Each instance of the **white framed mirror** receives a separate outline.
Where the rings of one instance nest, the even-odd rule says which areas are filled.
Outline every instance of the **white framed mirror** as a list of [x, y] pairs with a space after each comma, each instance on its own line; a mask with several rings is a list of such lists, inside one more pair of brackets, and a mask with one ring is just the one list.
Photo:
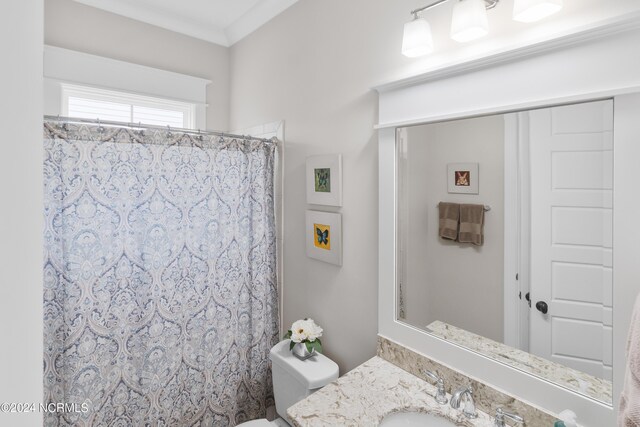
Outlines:
[[[589, 30], [555, 43], [536, 46], [536, 52], [525, 49], [472, 64], [462, 64], [414, 78], [377, 87], [380, 94], [379, 143], [379, 334], [420, 352], [438, 361], [554, 413], [570, 408], [577, 412], [584, 426], [614, 425], [618, 399], [624, 374], [626, 338], [633, 301], [640, 290], [640, 265], [637, 260], [640, 231], [635, 229], [635, 215], [640, 209], [633, 177], [640, 154], [640, 65], [628, 55], [640, 41], [639, 23], [633, 20], [621, 32], [609, 26]], [[612, 267], [611, 358], [612, 397], [610, 403], [516, 367], [469, 347], [468, 343], [454, 342], [425, 328], [435, 320], [421, 319], [414, 324], [399, 318], [399, 294], [396, 287], [401, 257], [398, 256], [399, 203], [404, 203], [398, 189], [398, 135], [408, 126], [440, 124], [444, 122], [507, 114], [523, 114], [527, 111], [600, 101], [612, 100], [615, 112], [613, 118], [613, 179], [611, 224]], [[502, 344], [514, 344], [523, 337], [517, 328], [506, 334], [503, 322]], [[430, 215], [438, 214], [437, 207], [429, 202]], [[484, 176], [480, 165], [480, 195], [482, 190]], [[459, 158], [456, 162], [474, 162], [473, 158]], [[503, 283], [510, 271], [503, 265]], [[510, 226], [509, 217], [505, 216], [502, 227]], [[504, 247], [501, 252], [512, 251], [514, 247]], [[603, 242], [602, 248], [607, 249], [608, 242]], [[510, 125], [505, 121], [505, 134]], [[600, 363], [605, 370], [604, 356]], [[475, 204], [487, 204], [478, 199]]]
[[396, 319], [453, 343], [607, 405], [612, 405], [613, 233], [613, 99], [595, 101], [398, 128], [397, 135], [397, 240]]

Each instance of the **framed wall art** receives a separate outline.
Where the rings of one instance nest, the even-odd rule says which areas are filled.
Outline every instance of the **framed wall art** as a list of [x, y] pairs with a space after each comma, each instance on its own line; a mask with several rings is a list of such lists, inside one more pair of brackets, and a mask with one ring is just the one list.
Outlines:
[[334, 206], [342, 206], [342, 157], [339, 153], [334, 155], [321, 155], [308, 157], [306, 163], [306, 172], [307, 204]]
[[342, 266], [342, 233], [341, 214], [335, 213], [307, 210], [306, 213], [306, 248], [307, 256], [329, 263]]
[[447, 173], [448, 193], [473, 194], [479, 194], [479, 163], [451, 163], [447, 165]]

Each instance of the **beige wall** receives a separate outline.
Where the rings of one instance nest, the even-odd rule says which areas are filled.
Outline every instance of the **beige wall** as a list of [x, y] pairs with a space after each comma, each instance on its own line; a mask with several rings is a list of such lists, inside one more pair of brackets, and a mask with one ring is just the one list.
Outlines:
[[[286, 140], [284, 166], [284, 324], [286, 328], [299, 318], [312, 317], [326, 330], [323, 339], [326, 354], [338, 363], [342, 374], [375, 355], [377, 327], [378, 236], [377, 135], [373, 128], [377, 120], [377, 95], [370, 87], [402, 72], [411, 61], [400, 54], [402, 27], [410, 11], [420, 1], [394, 0], [327, 0], [319, 1], [301, 0], [254, 33], [231, 48], [231, 129], [284, 119]], [[306, 205], [305, 190], [305, 161], [309, 155], [343, 153], [343, 207], [339, 209]], [[308, 258], [305, 253], [305, 213], [307, 209], [338, 211], [343, 215], [343, 266], [339, 267]]]
[[70, 0], [45, 0], [45, 44], [97, 55], [161, 69], [208, 79], [212, 81], [207, 90], [207, 128], [226, 131], [229, 127], [229, 49], [224, 47], [196, 39], [84, 5]]
[[[376, 120], [377, 95], [369, 89], [376, 79], [372, 70], [384, 68], [384, 59], [398, 51], [399, 37], [389, 39], [388, 34], [377, 34], [376, 27], [386, 19], [382, 4], [391, 2], [376, 1], [365, 17], [357, 8], [367, 6], [369, 1], [308, 1], [302, 0], [253, 34], [231, 48], [231, 128], [240, 128], [281, 119], [285, 119], [284, 202], [284, 323], [286, 328], [299, 318], [312, 317], [325, 329], [323, 340], [326, 354], [338, 363], [342, 374], [375, 354], [377, 324], [377, 141], [373, 126]], [[343, 195], [343, 266], [339, 267], [308, 258], [305, 253], [305, 211], [308, 207], [305, 194], [305, 162], [307, 155], [343, 153]], [[405, 15], [409, 2], [401, 1], [393, 8], [398, 18]], [[333, 211], [338, 209], [313, 207]]]
[[[497, 341], [503, 342], [503, 311], [504, 221], [504, 120], [502, 115], [411, 127], [407, 129], [407, 184], [404, 193], [407, 197], [407, 232], [406, 277], [403, 288], [407, 322], [418, 327], [425, 327], [436, 319]], [[439, 201], [490, 205], [493, 209], [485, 215], [485, 244], [480, 247], [443, 240], [438, 237], [438, 206]], [[447, 163], [479, 162], [479, 195], [447, 193]]]

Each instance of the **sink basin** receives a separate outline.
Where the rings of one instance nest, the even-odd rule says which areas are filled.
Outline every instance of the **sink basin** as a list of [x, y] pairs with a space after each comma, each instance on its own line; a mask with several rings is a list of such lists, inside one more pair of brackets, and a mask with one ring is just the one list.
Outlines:
[[399, 412], [387, 415], [380, 424], [380, 427], [456, 427], [456, 424], [442, 417], [420, 412]]

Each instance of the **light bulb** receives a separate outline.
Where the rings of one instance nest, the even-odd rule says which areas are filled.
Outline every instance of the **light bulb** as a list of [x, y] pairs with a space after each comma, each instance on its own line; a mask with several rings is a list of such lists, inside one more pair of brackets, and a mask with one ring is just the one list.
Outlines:
[[488, 33], [488, 22], [486, 8], [484, 0], [460, 0], [454, 4], [451, 28], [451, 39], [462, 43], [474, 40], [484, 36]]
[[425, 55], [433, 52], [433, 41], [431, 32], [431, 28], [428, 22], [424, 19], [416, 16], [414, 20], [405, 24], [404, 28], [404, 32], [402, 50], [403, 55], [410, 57], [416, 57]]

